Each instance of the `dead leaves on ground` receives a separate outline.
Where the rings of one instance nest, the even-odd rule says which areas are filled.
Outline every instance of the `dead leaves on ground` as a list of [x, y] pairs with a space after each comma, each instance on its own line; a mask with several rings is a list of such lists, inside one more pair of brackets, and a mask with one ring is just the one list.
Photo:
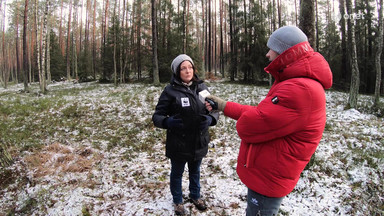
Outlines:
[[31, 154], [24, 157], [25, 161], [28, 166], [33, 172], [34, 177], [36, 178], [54, 174], [59, 175], [62, 173], [73, 172], [71, 173], [79, 172], [83, 172], [91, 170], [96, 163], [102, 159], [102, 155], [95, 151], [90, 148], [84, 148], [84, 147], [77, 149], [58, 143], [54, 143], [44, 148], [38, 152], [34, 152]]

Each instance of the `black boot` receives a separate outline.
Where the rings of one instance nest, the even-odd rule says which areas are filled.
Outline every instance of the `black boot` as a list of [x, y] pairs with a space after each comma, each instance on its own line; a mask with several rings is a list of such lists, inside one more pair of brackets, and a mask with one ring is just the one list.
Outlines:
[[207, 209], [207, 206], [204, 201], [200, 198], [196, 200], [192, 199], [190, 199], [190, 203], [191, 202], [195, 205], [198, 210], [203, 211]]

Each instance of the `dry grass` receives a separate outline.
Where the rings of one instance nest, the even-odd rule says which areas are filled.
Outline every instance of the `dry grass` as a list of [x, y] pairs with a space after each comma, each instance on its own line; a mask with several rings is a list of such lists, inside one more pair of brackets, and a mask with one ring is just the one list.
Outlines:
[[89, 148], [85, 148], [73, 149], [63, 145], [59, 143], [54, 143], [39, 151], [27, 156], [24, 159], [26, 163], [34, 173], [33, 174], [35, 178], [43, 177], [44, 176], [57, 174], [69, 172], [85, 172], [91, 170], [93, 164], [100, 160], [102, 156]]

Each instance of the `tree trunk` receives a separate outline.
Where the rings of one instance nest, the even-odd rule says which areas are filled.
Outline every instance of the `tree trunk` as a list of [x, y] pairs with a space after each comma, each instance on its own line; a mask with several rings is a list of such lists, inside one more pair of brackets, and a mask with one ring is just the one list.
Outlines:
[[[72, 63], [73, 67], [73, 74], [77, 82], [79, 80], [78, 73], [77, 54], [77, 28], [77, 23], [78, 17], [77, 19], [78, 9], [78, 0], [75, 0], [74, 4], [73, 17], [73, 25], [72, 38], [73, 44], [72, 53], [73, 59]], [[87, 63], [88, 61], [89, 57], [87, 55]], [[87, 40], [88, 42], [88, 37]], [[88, 52], [88, 47], [87, 50]], [[87, 74], [88, 76], [88, 73]]]
[[[320, 43], [320, 39], [319, 35], [320, 31], [319, 26], [320, 28], [319, 21], [319, 15], [318, 6], [318, 2], [319, 1], [315, 0], [315, 20], [314, 18], [315, 22], [315, 42], [316, 40], [315, 45], [317, 47], [313, 47], [317, 52], [319, 49]], [[329, 4], [329, 2], [326, 3]]]
[[48, 24], [47, 28], [46, 51], [46, 64], [47, 84], [50, 84], [52, 82], [52, 78], [50, 68], [50, 62], [51, 58], [50, 51], [50, 25]]
[[222, 78], [226, 77], [225, 76], [224, 69], [225, 71], [224, 60], [224, 52], [223, 29], [223, 0], [220, 0], [220, 56], [219, 54], [220, 62], [220, 71], [222, 75]]
[[[79, 28], [80, 32], [79, 44], [79, 48], [82, 53], [83, 65], [88, 65], [84, 67], [82, 67], [83, 71], [81, 72], [83, 72], [82, 76], [86, 79], [92, 74], [92, 65], [90, 61], [90, 50], [91, 50], [90, 46], [90, 42], [89, 38], [90, 32], [89, 33], [90, 28], [91, 16], [92, 12], [91, 11], [91, 7], [92, 3], [91, 0], [86, 0], [85, 3], [85, 17], [83, 18], [82, 14], [80, 17], [80, 26]], [[83, 31], [83, 19], [84, 21], [84, 34]], [[83, 5], [81, 11], [81, 15], [83, 10], [84, 5]], [[75, 16], [75, 13], [72, 15]], [[73, 26], [75, 23], [74, 21]]]
[[71, 67], [70, 62], [70, 52], [71, 46], [70, 48], [71, 30], [71, 24], [72, 6], [72, 0], [70, 0], [69, 3], [68, 23], [67, 35], [67, 39], [66, 56], [66, 64], [67, 80], [70, 81], [71, 81], [71, 77], [70, 70]]
[[33, 29], [31, 32], [31, 41], [30, 48], [29, 52], [30, 52], [29, 56], [30, 60], [30, 82], [35, 82], [36, 65], [37, 66], [36, 62], [32, 61], [37, 59], [37, 46], [36, 48], [37, 42], [37, 31], [38, 25], [37, 21], [38, 21], [37, 17], [37, 13], [36, 10], [37, 6], [36, 1], [34, 1], [33, 16]]
[[202, 0], [202, 16], [203, 34], [202, 46], [203, 48], [203, 54], [204, 70], [204, 75], [208, 69], [208, 63], [207, 59], [208, 59], [207, 55], [208, 51], [207, 47], [208, 41], [208, 33], [207, 26], [208, 28], [207, 22], [208, 24], [207, 17], [207, 1], [209, 0]]
[[117, 79], [117, 62], [116, 58], [117, 46], [117, 28], [118, 28], [116, 24], [117, 24], [116, 17], [116, 7], [117, 3], [115, 0], [113, 15], [113, 24], [112, 24], [114, 29], [113, 30], [113, 56], [114, 76], [114, 82], [115, 88], [118, 84]]
[[338, 77], [344, 82], [345, 82], [349, 79], [347, 71], [348, 71], [347, 66], [347, 38], [346, 21], [344, 17], [345, 13], [345, 0], [339, 0], [339, 6], [340, 16], [341, 18], [339, 24], [340, 24], [341, 34], [341, 53], [342, 57], [341, 62], [341, 77]]
[[154, 85], [158, 85], [160, 83], [159, 78], [158, 62], [157, 49], [157, 42], [158, 44], [157, 37], [157, 12], [156, 8], [157, 4], [156, 5], [156, 0], [151, 0], [152, 4], [152, 27], [152, 41], [153, 59], [152, 58], [153, 66], [153, 81]]
[[[82, 50], [82, 36], [83, 32], [82, 34], [83, 24], [83, 14], [84, 0], [81, 0], [81, 5], [80, 16], [79, 33], [79, 38], [78, 36], [79, 40], [78, 50], [79, 52], [78, 51], [79, 55]], [[86, 10], [87, 21], [89, 19], [88, 16], [88, 11]]]
[[297, 13], [298, 15], [297, 10], [297, 0], [294, 0], [295, 14], [295, 23], [297, 27], [298, 23], [298, 16]]
[[43, 94], [46, 92], [46, 72], [45, 74], [46, 69], [45, 65], [46, 59], [45, 60], [46, 46], [47, 27], [47, 21], [49, 13], [48, 14], [49, 8], [50, 0], [47, 0], [46, 2], [43, 20], [42, 38], [41, 55], [41, 72], [39, 77], [40, 79], [40, 89]]
[[183, 45], [183, 53], [186, 53], [186, 45], [187, 47], [186, 40], [186, 15], [187, 11], [186, 7], [187, 5], [186, 0], [183, 0], [183, 8], [182, 25], [182, 29]]
[[142, 67], [141, 56], [141, 22], [142, 4], [141, 0], [140, 0], [136, 3], [138, 3], [137, 14], [137, 45], [136, 43], [137, 49], [137, 77], [139, 81], [141, 78]]
[[[2, 57], [4, 62], [3, 62], [1, 75], [2, 77], [2, 81], [4, 84], [4, 88], [6, 89], [8, 84], [6, 63], [6, 59], [5, 38], [5, 26], [3, 23], [2, 36]], [[6, 4], [4, 4], [4, 7], [3, 20], [5, 20], [6, 8]]]
[[217, 10], [216, 1], [213, 2], [215, 2], [214, 4], [213, 25], [213, 44], [213, 53], [212, 57], [213, 63], [212, 63], [214, 68], [213, 68], [215, 76], [217, 76], [217, 36]]
[[[245, 13], [243, 14], [244, 24], [244, 33], [246, 38], [245, 38], [244, 42], [244, 46], [242, 50], [243, 50], [243, 58], [244, 62], [247, 61], [248, 47], [248, 38], [247, 40], [248, 34], [247, 17], [247, 13]], [[243, 79], [244, 81], [248, 81], [249, 79], [249, 73], [248, 66], [245, 66], [244, 69], [244, 75]], [[243, 3], [244, 11], [246, 11], [246, 2], [247, 1], [243, 0]]]
[[282, 19], [281, 4], [281, 0], [277, 0], [277, 6], [278, 18], [278, 22], [280, 28], [282, 25]]
[[235, 80], [235, 76], [237, 68], [237, 58], [236, 53], [237, 51], [235, 43], [235, 32], [237, 31], [233, 30], [236, 28], [235, 17], [234, 7], [231, 0], [229, 0], [229, 8], [230, 26], [230, 48], [231, 46], [230, 57], [231, 60], [230, 65], [230, 80], [233, 81]]
[[273, 0], [272, 5], [273, 3], [272, 8], [272, 22], [271, 26], [272, 28], [272, 32], [276, 30], [277, 29], [276, 24], [276, 5], [275, 0]]
[[377, 49], [375, 58], [376, 74], [375, 92], [374, 95], [374, 107], [375, 107], [379, 106], [380, 102], [380, 91], [382, 78], [381, 75], [381, 58], [383, 46], [383, 2], [384, 0], [379, 0], [378, 7], [378, 21], [379, 19], [378, 28], [379, 30], [377, 40]]
[[[63, 31], [62, 29], [63, 13], [63, 0], [61, 0], [61, 4], [60, 17], [59, 32], [59, 43], [61, 51], [62, 56], [64, 56], [65, 55], [64, 50], [64, 43], [62, 31]], [[38, 1], [35, 2], [38, 3]]]
[[[351, 77], [351, 83], [349, 97], [347, 108], [356, 108], [357, 106], [358, 97], [360, 80], [360, 76], [357, 57], [356, 43], [355, 34], [355, 26], [354, 19], [348, 19], [348, 41], [350, 48], [351, 62], [350, 60], [352, 76]], [[351, 0], [346, 0], [347, 12], [350, 18], [351, 16], [352, 18], [353, 13]]]
[[[134, 48], [135, 39], [134, 34], [135, 36], [135, 32], [132, 30], [137, 28], [136, 23], [136, 19], [137, 9], [133, 4], [132, 9], [132, 13], [131, 15], [132, 23], [130, 35], [131, 35], [130, 40], [130, 47]], [[129, 65], [128, 70], [129, 71], [131, 71], [133, 66], [133, 61], [134, 61], [133, 59]], [[131, 49], [130, 52], [130, 54], [134, 60], [135, 54], [132, 50], [134, 49]], [[129, 72], [127, 75], [128, 79], [130, 78]], [[168, 30], [170, 31], [170, 25]]]
[[[35, 6], [36, 4], [35, 11], [35, 20], [36, 26], [35, 30], [36, 40], [36, 59], [37, 67], [39, 78], [39, 82], [41, 82], [41, 72], [42, 74], [41, 67], [41, 47], [39, 43], [40, 40], [38, 38], [38, 9], [37, 4], [38, 6], [38, 0], [35, 0]], [[41, 83], [40, 84], [41, 86]]]
[[18, 83], [18, 77], [20, 73], [21, 69], [20, 60], [20, 53], [19, 30], [19, 17], [18, 13], [19, 9], [19, 2], [17, 2], [16, 11], [16, 22], [15, 27], [16, 39], [16, 67], [17, 69], [15, 79], [16, 83]]
[[303, 32], [307, 35], [309, 42], [313, 48], [316, 48], [316, 44], [315, 31], [316, 33], [315, 24], [315, 3], [314, 5], [315, 0], [303, 0], [301, 1], [300, 10], [300, 26], [299, 26]]
[[190, 13], [189, 14], [190, 10], [190, 0], [187, 0], [186, 18], [185, 33], [185, 52], [183, 53], [187, 53], [188, 51], [187, 49], [189, 41], [188, 42], [189, 28], [189, 21], [190, 17], [189, 19]]
[[202, 25], [201, 38], [201, 48], [200, 48], [202, 55], [201, 54], [202, 70], [204, 71], [200, 71], [203, 73], [201, 74], [205, 74], [206, 68], [205, 47], [205, 21], [206, 23], [205, 13], [204, 0], [202, 0], [201, 3], [201, 11], [202, 11], [201, 15], [202, 19], [201, 21]]
[[24, 71], [23, 75], [24, 87], [24, 91], [27, 92], [29, 91], [28, 84], [28, 60], [27, 37], [27, 29], [28, 11], [28, 0], [25, 0], [24, 18], [23, 29], [23, 71]]
[[34, 33], [33, 35], [34, 30], [32, 30], [29, 36], [28, 54], [28, 70], [29, 82], [32, 83], [34, 82], [32, 74], [32, 56], [34, 52], [33, 47], [34, 49]]
[[372, 33], [372, 15], [371, 6], [369, 4], [369, 0], [365, 0], [366, 10], [366, 12], [368, 16], [366, 17], [365, 18], [367, 22], [366, 28], [367, 28], [367, 47], [368, 45], [367, 53], [369, 58], [372, 57], [373, 53], [373, 37], [370, 36], [374, 33]]
[[93, 76], [94, 80], [96, 80], [96, 33], [95, 35], [96, 29], [96, 6], [97, 0], [94, 0], [93, 17], [92, 35], [92, 54]]
[[208, 56], [207, 54], [208, 60], [208, 70], [209, 78], [212, 72], [212, 53], [211, 55], [212, 49], [212, 21], [211, 12], [212, 14], [211, 5], [211, 0], [208, 0]]
[[[125, 53], [125, 46], [124, 48], [126, 38], [125, 37], [125, 31], [124, 27], [125, 21], [126, 0], [123, 0], [123, 5], [122, 12], [123, 12], [121, 20], [121, 28], [120, 26], [121, 32], [121, 37], [119, 45], [120, 45], [119, 59], [120, 75], [120, 83], [124, 83], [124, 76], [125, 72], [124, 67], [124, 61], [123, 57]], [[119, 11], [119, 16], [117, 17], [120, 17], [120, 13]]]

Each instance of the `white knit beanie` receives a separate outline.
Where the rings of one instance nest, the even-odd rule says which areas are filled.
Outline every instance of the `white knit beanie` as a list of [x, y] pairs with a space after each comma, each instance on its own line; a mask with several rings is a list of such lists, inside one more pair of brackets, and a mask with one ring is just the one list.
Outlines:
[[278, 53], [279, 54], [283, 53], [284, 51], [295, 45], [308, 40], [307, 36], [297, 27], [295, 26], [285, 26], [278, 29], [272, 33], [267, 43], [267, 46], [272, 50]]
[[178, 68], [181, 63], [187, 60], [190, 61], [192, 65], [194, 65], [193, 60], [187, 55], [185, 54], [181, 54], [175, 58], [172, 62], [171, 67], [173, 73], [176, 74]]

